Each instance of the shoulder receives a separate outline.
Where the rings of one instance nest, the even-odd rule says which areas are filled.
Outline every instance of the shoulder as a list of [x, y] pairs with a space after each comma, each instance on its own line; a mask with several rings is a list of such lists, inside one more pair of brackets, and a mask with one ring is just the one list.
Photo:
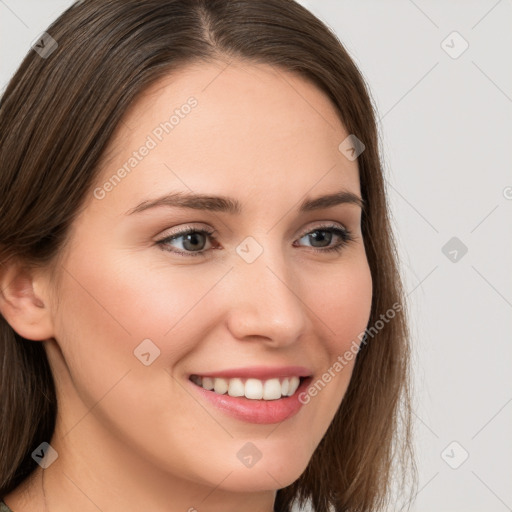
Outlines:
[[5, 504], [3, 500], [0, 500], [0, 512], [12, 512], [12, 510]]

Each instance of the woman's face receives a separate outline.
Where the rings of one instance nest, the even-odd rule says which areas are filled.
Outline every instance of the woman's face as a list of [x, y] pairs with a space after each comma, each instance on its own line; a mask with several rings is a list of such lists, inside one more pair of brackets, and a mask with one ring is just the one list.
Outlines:
[[[46, 343], [58, 389], [60, 438], [62, 456], [71, 451], [106, 467], [109, 460], [123, 461], [123, 468], [140, 468], [142, 479], [157, 473], [226, 490], [251, 491], [278, 489], [299, 478], [338, 409], [350, 379], [354, 360], [347, 360], [340, 371], [336, 361], [360, 339], [370, 317], [372, 282], [361, 233], [361, 207], [355, 202], [314, 203], [318, 197], [346, 192], [361, 197], [357, 160], [349, 159], [338, 148], [348, 135], [328, 98], [313, 85], [292, 74], [268, 66], [234, 62], [229, 64], [190, 65], [148, 89], [122, 120], [102, 165], [100, 179], [72, 226], [69, 243], [62, 255], [53, 319], [55, 341]], [[306, 391], [331, 368], [331, 378], [313, 396]], [[233, 395], [244, 393], [253, 398], [223, 396], [226, 386]], [[290, 397], [276, 398], [293, 392], [297, 376], [302, 386]], [[344, 229], [349, 231], [353, 239], [344, 241]], [[200, 194], [211, 199], [189, 199]]]

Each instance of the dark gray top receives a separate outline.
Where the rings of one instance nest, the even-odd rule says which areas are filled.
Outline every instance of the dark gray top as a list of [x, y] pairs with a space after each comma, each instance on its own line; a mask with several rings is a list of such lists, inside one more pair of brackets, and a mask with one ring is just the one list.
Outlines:
[[3, 500], [0, 500], [0, 512], [12, 512], [12, 510], [5, 504]]

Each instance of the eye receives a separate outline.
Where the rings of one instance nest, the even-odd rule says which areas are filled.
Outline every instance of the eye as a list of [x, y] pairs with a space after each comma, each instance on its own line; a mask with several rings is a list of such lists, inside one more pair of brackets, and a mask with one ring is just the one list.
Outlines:
[[[205, 256], [205, 250], [204, 252], [205, 242], [210, 238], [215, 241], [217, 239], [213, 236], [214, 230], [201, 229], [195, 228], [189, 228], [184, 230], [180, 231], [157, 242], [161, 249], [181, 255], [186, 256]], [[178, 241], [182, 247], [177, 250], [168, 247], [176, 247], [171, 245], [171, 243]], [[181, 238], [184, 241], [179, 241]]]
[[[205, 248], [209, 240], [217, 240], [214, 234], [214, 230], [194, 228], [188, 227], [156, 242], [160, 247], [163, 250], [183, 256], [205, 256], [209, 248]], [[298, 240], [307, 239], [313, 251], [323, 253], [334, 251], [339, 252], [354, 239], [350, 231], [337, 225], [320, 226], [303, 234]], [[337, 243], [331, 246], [333, 239], [339, 239]], [[175, 243], [182, 247], [176, 247]]]
[[[354, 239], [350, 231], [337, 225], [317, 226], [315, 229], [304, 234], [299, 240], [306, 238], [308, 241], [318, 245], [312, 245], [313, 251], [322, 253], [334, 251], [339, 252]], [[330, 245], [334, 237], [340, 239], [336, 244]]]

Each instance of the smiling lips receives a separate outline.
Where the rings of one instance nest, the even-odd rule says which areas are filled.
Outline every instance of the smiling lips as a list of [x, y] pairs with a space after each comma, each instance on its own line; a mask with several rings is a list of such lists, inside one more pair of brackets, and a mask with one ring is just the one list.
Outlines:
[[240, 420], [257, 424], [264, 424], [281, 422], [297, 414], [303, 405], [299, 398], [299, 394], [305, 390], [312, 379], [312, 372], [307, 368], [299, 366], [275, 367], [261, 366], [259, 367], [241, 368], [209, 373], [193, 374], [189, 375], [189, 382], [196, 393], [208, 402], [228, 415]]
[[199, 373], [190, 374], [188, 379], [193, 389], [205, 400], [230, 416], [251, 423], [277, 423], [285, 420], [297, 414], [304, 404], [299, 400], [299, 396], [309, 385], [313, 377], [313, 371], [303, 366], [281, 366], [277, 367], [263, 366], [252, 366], [244, 368], [236, 368], [208, 373]]
[[300, 377], [296, 376], [263, 380], [252, 378], [243, 379], [238, 377], [228, 379], [220, 377], [201, 377], [197, 375], [191, 375], [190, 380], [204, 389], [222, 395], [227, 394], [232, 397], [243, 397], [253, 400], [276, 400], [285, 397], [292, 396], [296, 391], [300, 384]]

